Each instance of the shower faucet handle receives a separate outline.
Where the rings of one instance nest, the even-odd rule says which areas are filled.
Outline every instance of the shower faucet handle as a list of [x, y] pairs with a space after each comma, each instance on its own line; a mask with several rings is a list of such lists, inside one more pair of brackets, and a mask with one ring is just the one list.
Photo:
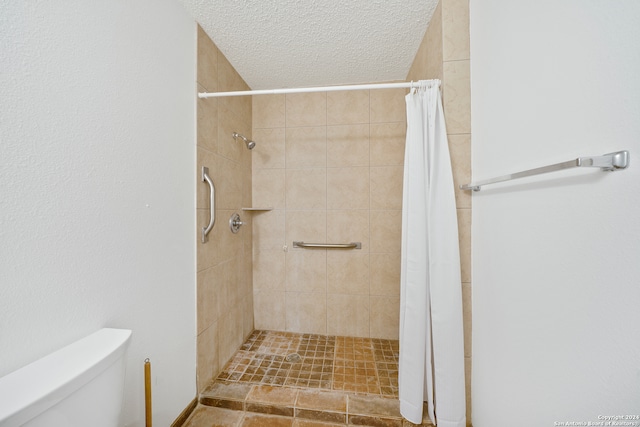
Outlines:
[[238, 233], [240, 227], [245, 224], [244, 223], [241, 219], [238, 213], [234, 213], [231, 217], [229, 221], [229, 225], [230, 229], [234, 234]]

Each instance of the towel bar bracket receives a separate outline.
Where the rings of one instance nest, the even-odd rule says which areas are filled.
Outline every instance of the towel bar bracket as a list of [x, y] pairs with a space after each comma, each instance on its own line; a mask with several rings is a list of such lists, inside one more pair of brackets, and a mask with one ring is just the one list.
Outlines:
[[[622, 169], [626, 169], [629, 165], [629, 152], [625, 150], [620, 152], [609, 153], [602, 156], [593, 158], [594, 162], [592, 166], [597, 167], [601, 167], [603, 171], [614, 171]], [[596, 164], [596, 160], [600, 161], [598, 160], [602, 159], [604, 163], [602, 165], [599, 163]]]

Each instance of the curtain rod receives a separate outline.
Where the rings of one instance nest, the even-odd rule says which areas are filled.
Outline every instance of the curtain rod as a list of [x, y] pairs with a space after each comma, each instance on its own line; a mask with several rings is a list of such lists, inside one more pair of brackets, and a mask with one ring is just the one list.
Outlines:
[[[204, 92], [198, 93], [198, 98], [208, 98], [234, 96], [249, 96], [254, 95], [277, 94], [302, 93], [337, 91], [380, 89], [405, 88], [420, 87], [420, 82], [411, 82], [389, 83], [336, 86], [316, 87], [294, 88], [273, 89], [261, 90], [238, 91], [226, 92]], [[440, 85], [440, 80], [432, 80], [438, 85]]]

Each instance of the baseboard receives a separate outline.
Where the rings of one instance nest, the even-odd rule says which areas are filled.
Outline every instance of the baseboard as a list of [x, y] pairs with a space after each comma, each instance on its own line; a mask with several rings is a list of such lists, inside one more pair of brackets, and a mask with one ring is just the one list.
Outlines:
[[190, 403], [182, 412], [171, 425], [171, 427], [182, 427], [193, 411], [196, 407], [198, 402], [197, 395]]

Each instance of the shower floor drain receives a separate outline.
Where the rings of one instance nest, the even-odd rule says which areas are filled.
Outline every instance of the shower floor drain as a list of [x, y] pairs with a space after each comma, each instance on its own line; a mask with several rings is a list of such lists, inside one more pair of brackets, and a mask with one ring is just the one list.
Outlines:
[[298, 362], [301, 360], [301, 356], [300, 355], [296, 353], [293, 353], [286, 356], [286, 361], [289, 362]]

